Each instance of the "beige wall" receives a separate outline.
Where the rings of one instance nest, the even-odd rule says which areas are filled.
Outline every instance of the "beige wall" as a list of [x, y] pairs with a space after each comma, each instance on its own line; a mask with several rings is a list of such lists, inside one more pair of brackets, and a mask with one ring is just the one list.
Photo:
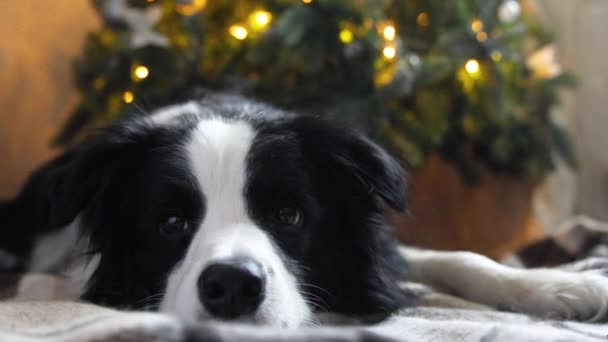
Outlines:
[[75, 94], [71, 87], [71, 59], [78, 54], [86, 31], [97, 25], [96, 16], [86, 0], [55, 0], [51, 1], [31, 0], [0, 0], [0, 198], [14, 194], [29, 172], [54, 153], [49, 147], [49, 142], [60, 124], [66, 117], [75, 100]]
[[578, 175], [573, 175], [563, 170], [551, 179], [548, 191], [552, 202], [553, 216], [549, 222], [556, 223], [572, 213], [587, 215], [608, 221], [608, 46], [607, 42], [608, 26], [608, 0], [537, 0], [546, 20], [558, 32], [558, 41], [559, 57], [566, 69], [571, 70], [578, 76], [579, 86], [564, 97], [565, 101], [559, 113], [574, 133], [582, 167]]

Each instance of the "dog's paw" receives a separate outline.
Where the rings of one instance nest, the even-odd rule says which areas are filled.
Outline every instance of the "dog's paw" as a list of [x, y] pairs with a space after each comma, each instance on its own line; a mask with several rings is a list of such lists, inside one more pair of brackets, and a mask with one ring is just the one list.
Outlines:
[[593, 322], [604, 321], [608, 320], [608, 278], [596, 271], [588, 271], [579, 273], [548, 269], [546, 270], [530, 270], [521, 282], [524, 286], [520, 288], [519, 304], [523, 311], [547, 318], [586, 321]]

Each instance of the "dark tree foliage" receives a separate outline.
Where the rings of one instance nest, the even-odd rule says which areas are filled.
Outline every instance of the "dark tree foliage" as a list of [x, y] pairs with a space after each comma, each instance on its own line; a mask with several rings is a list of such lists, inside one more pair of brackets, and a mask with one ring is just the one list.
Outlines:
[[104, 124], [129, 112], [145, 110], [184, 99], [198, 87], [235, 90], [288, 109], [320, 115], [328, 115], [360, 127], [393, 150], [413, 167], [421, 166], [430, 153], [437, 153], [458, 167], [467, 181], [478, 182], [479, 164], [502, 174], [540, 179], [555, 169], [558, 156], [573, 168], [577, 164], [569, 136], [552, 115], [560, 87], [573, 84], [573, 77], [561, 71], [556, 61], [552, 34], [540, 25], [529, 2], [513, 0], [306, 0], [94, 0], [94, 4], [104, 22], [102, 29], [88, 35], [81, 56], [74, 62], [75, 82], [81, 95], [81, 101], [56, 138], [55, 145], [66, 145], [78, 139], [88, 128]]

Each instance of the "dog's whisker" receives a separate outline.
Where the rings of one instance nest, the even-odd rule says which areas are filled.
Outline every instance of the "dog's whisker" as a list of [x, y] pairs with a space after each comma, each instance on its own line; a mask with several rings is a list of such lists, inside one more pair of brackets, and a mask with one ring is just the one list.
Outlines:
[[326, 311], [326, 309], [317, 303], [314, 302], [309, 300], [304, 300], [304, 302], [311, 305], [315, 308], [320, 309], [324, 311]]
[[310, 293], [304, 292], [300, 292], [303, 294], [304, 300], [308, 303], [316, 305], [314, 306], [328, 312], [332, 311], [329, 305], [329, 304], [320, 297]]
[[312, 306], [317, 309], [323, 312], [331, 312], [330, 308], [329, 308], [314, 301], [310, 300], [304, 300], [304, 301]]
[[153, 310], [149, 307], [153, 307], [157, 308], [160, 306], [160, 302], [166, 293], [164, 291], [149, 296], [144, 298], [140, 300], [135, 303], [135, 307], [139, 308], [140, 309], [144, 309]]
[[303, 291], [301, 291], [301, 293], [312, 297], [313, 298], [323, 301], [323, 299], [319, 296], [315, 294], [309, 292]]
[[329, 295], [331, 295], [331, 293], [327, 290], [320, 287], [312, 284], [300, 283], [299, 286], [304, 286], [314, 288], [324, 292], [328, 294]]
[[303, 325], [314, 328], [317, 327], [321, 327], [322, 325], [316, 318], [312, 317], [311, 317], [303, 320]]
[[320, 310], [324, 312], [330, 312], [329, 309], [322, 305], [311, 300], [308, 300], [304, 299], [304, 302], [314, 307], [315, 308]]
[[137, 100], [133, 102], [134, 109], [135, 108], [139, 114], [143, 115], [147, 114], [147, 111], [146, 111], [142, 102], [142, 101]]

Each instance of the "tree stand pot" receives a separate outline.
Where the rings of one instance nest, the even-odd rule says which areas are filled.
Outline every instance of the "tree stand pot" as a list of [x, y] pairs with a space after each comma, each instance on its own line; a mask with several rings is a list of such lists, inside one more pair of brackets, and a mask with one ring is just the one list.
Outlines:
[[543, 229], [533, 212], [533, 194], [539, 183], [524, 179], [496, 175], [487, 170], [482, 171], [482, 184], [476, 187], [465, 184], [455, 167], [433, 154], [423, 167], [413, 172], [410, 177], [409, 216], [403, 215], [391, 214], [389, 220], [394, 225], [401, 240], [410, 245], [443, 250], [468, 250], [478, 252], [496, 259], [515, 249], [542, 237]]

